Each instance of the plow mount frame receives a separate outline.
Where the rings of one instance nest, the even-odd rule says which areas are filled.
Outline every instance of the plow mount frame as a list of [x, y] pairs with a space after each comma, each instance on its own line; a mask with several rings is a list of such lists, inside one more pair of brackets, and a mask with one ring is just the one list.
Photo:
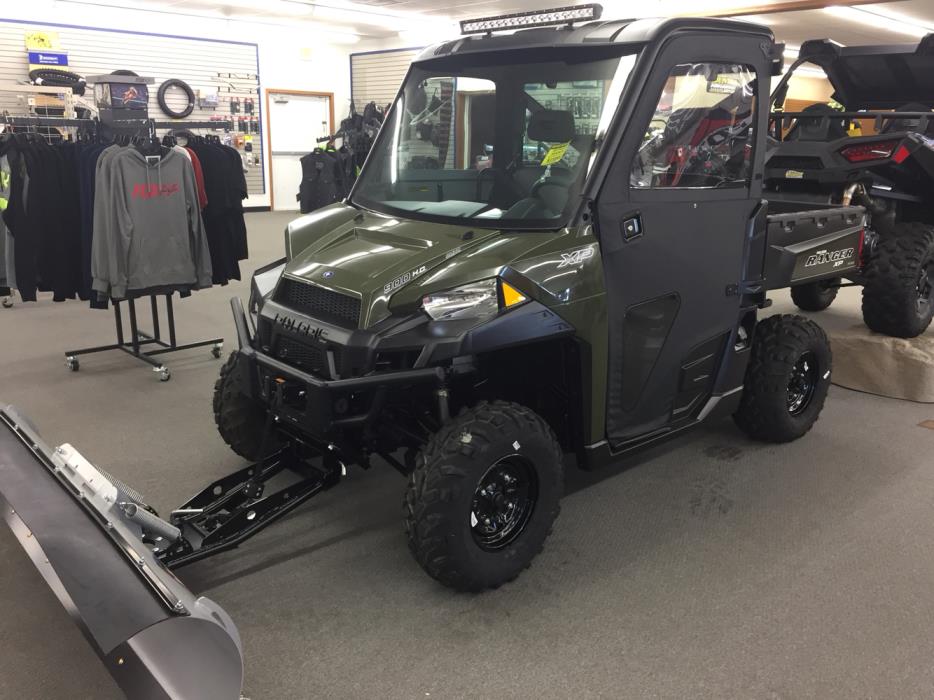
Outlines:
[[[317, 494], [339, 483], [344, 467], [340, 461], [326, 453], [322, 456], [322, 466], [315, 465], [310, 459], [299, 456], [297, 448], [290, 445], [263, 460], [216, 480], [171, 513], [169, 522], [182, 533], [179, 539], [164, 545], [162, 540], [156, 541], [154, 552], [167, 567], [175, 569], [236, 547]], [[270, 481], [286, 472], [292, 475], [293, 481], [266, 496], [266, 489]]]

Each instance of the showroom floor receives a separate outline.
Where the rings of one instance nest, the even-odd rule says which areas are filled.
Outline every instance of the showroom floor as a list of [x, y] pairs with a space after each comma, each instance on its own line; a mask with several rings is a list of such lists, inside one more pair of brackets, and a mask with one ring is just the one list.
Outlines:
[[[570, 473], [563, 511], [544, 553], [516, 582], [484, 595], [455, 594], [428, 579], [409, 556], [400, 527], [402, 478], [388, 467], [350, 474], [345, 483], [234, 551], [180, 572], [189, 587], [218, 601], [235, 619], [244, 642], [247, 697], [257, 700], [304, 698], [459, 698], [712, 697], [775, 698], [930, 697], [934, 692], [933, 582], [934, 575], [934, 432], [917, 425], [934, 417], [934, 406], [894, 401], [834, 387], [816, 429], [797, 443], [777, 447], [749, 442], [728, 421], [626, 464], [594, 474]], [[61, 353], [68, 348], [111, 342], [113, 315], [47, 300], [0, 311], [0, 401], [13, 403], [30, 416], [50, 443], [71, 442], [95, 463], [136, 487], [159, 509], [169, 509], [207, 482], [240, 464], [214, 431], [209, 402], [219, 364], [204, 348], [169, 357], [173, 380], [163, 385], [140, 363], [120, 353], [87, 357], [76, 374], [66, 371]], [[6, 528], [0, 530], [0, 698], [119, 698], [105, 671]], [[220, 334], [234, 342], [227, 297], [247, 290], [243, 283], [196, 294], [176, 306], [181, 341]], [[285, 215], [249, 214], [253, 266], [281, 256]], [[853, 323], [859, 291], [850, 289], [824, 318], [827, 323]], [[790, 309], [783, 296], [775, 310]]]

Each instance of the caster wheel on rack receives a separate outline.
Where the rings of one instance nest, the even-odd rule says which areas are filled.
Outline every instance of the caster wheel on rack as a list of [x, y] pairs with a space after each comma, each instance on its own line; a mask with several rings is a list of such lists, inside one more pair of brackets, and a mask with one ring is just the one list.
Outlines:
[[73, 372], [77, 372], [80, 368], [80, 364], [78, 358], [74, 356], [67, 356], [66, 359], [66, 367]]
[[217, 343], [212, 347], [211, 352], [214, 358], [219, 359], [221, 356], [223, 347], [223, 343]]
[[159, 366], [161, 367], [156, 367], [152, 370], [159, 375], [159, 380], [162, 382], [166, 382], [170, 380], [171, 376], [170, 372], [168, 368], [163, 366]]

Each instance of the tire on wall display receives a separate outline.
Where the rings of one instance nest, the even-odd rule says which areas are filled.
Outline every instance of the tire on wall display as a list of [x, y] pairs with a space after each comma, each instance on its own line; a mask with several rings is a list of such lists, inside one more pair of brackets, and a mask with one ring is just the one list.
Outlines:
[[[195, 97], [194, 92], [190, 86], [185, 82], [179, 79], [169, 79], [162, 83], [158, 89], [157, 98], [159, 106], [163, 113], [173, 118], [180, 119], [187, 117], [193, 112], [195, 105]], [[176, 111], [169, 107], [166, 101], [166, 92], [172, 88], [177, 88], [183, 91], [187, 98], [187, 104], [185, 108], [180, 111]]]
[[61, 87], [70, 88], [74, 94], [83, 95], [86, 88], [86, 82], [84, 78], [74, 72], [50, 68], [42, 68], [29, 71], [29, 77], [31, 82], [38, 86]]

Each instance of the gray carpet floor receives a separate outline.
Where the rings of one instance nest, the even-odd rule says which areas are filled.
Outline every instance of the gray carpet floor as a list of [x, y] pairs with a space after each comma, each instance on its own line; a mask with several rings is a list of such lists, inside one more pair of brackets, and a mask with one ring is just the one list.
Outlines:
[[[192, 589], [216, 599], [236, 620], [245, 646], [245, 696], [257, 700], [309, 698], [898, 698], [934, 696], [934, 464], [934, 432], [917, 425], [934, 417], [934, 408], [833, 388], [820, 421], [806, 438], [784, 447], [752, 443], [726, 421], [628, 462], [591, 474], [571, 472], [561, 515], [543, 554], [517, 581], [489, 594], [467, 595], [447, 591], [424, 575], [407, 552], [400, 524], [403, 479], [388, 467], [351, 472], [344, 483], [234, 551], [185, 569], [180, 576]], [[77, 374], [63, 367], [63, 350], [111, 341], [113, 315], [46, 299], [0, 310], [0, 398], [29, 414], [49, 443], [72, 442], [93, 462], [138, 488], [159, 509], [168, 509], [214, 478], [243, 464], [224, 445], [213, 427], [210, 402], [219, 363], [203, 348], [168, 357], [173, 379], [163, 384], [140, 362], [120, 353], [86, 357]], [[0, 698], [116, 698], [119, 692], [6, 528], [0, 529]], [[180, 341], [220, 334], [234, 342], [227, 298], [246, 294], [247, 282], [198, 293], [176, 304]], [[252, 256], [243, 273], [282, 254], [283, 214], [251, 214], [248, 219]], [[858, 290], [844, 290], [838, 303], [821, 317], [827, 325], [858, 322]], [[774, 310], [791, 310], [781, 294]]]

